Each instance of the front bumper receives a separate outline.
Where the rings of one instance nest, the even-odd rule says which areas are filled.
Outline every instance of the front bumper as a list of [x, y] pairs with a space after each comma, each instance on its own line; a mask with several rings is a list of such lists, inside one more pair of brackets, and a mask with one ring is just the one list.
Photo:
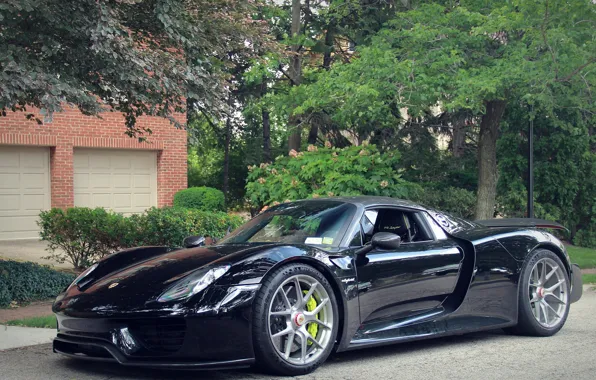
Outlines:
[[581, 271], [580, 267], [577, 264], [573, 264], [571, 270], [572, 268], [571, 275], [571, 303], [577, 302], [581, 297], [583, 293], [583, 287]]
[[208, 370], [238, 368], [248, 367], [254, 363], [254, 358], [235, 359], [225, 360], [204, 360], [200, 361], [188, 360], [183, 360], [172, 358], [163, 358], [159, 361], [154, 358], [147, 358], [143, 359], [127, 357], [114, 345], [96, 340], [59, 335], [53, 342], [53, 352], [77, 359], [82, 359], [95, 361], [114, 362], [126, 366], [154, 368], [202, 369]]
[[186, 309], [179, 309], [167, 316], [161, 311], [110, 315], [80, 316], [87, 313], [72, 313], [67, 310], [55, 311], [58, 322], [58, 333], [53, 344], [53, 351], [71, 357], [90, 360], [116, 362], [126, 366], [210, 369], [236, 368], [250, 366], [254, 361], [251, 326], [252, 314], [252, 299], [258, 287], [247, 287], [211, 288], [209, 299], [215, 302]]

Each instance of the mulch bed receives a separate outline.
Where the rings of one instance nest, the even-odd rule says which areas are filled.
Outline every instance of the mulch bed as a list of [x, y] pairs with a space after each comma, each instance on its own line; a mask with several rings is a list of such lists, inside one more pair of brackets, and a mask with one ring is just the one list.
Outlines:
[[8, 321], [15, 320], [32, 317], [37, 317], [50, 315], [52, 314], [51, 307], [53, 301], [49, 300], [49, 301], [34, 302], [26, 306], [18, 307], [16, 308], [0, 309], [0, 324]]

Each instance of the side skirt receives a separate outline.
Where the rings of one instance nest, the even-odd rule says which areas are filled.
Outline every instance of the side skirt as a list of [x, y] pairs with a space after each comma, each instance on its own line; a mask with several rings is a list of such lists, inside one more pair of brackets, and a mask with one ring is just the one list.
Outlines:
[[390, 330], [386, 330], [367, 334], [359, 334], [360, 336], [352, 340], [347, 348], [340, 351], [348, 351], [363, 348], [373, 347], [413, 341], [455, 335], [460, 335], [473, 332], [484, 331], [514, 326], [517, 323], [498, 318], [466, 316], [468, 317], [461, 317], [447, 318], [443, 320], [429, 321]]

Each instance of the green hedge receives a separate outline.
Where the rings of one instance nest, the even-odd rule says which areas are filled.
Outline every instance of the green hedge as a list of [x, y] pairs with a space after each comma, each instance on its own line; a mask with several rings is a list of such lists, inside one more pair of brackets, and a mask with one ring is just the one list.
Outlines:
[[[59, 209], [52, 209], [41, 213], [39, 222], [41, 239], [49, 242], [48, 249], [53, 254], [49, 257], [61, 263], [68, 261], [78, 270], [89, 266], [96, 257], [102, 257], [123, 247], [127, 247], [134, 243], [134, 236], [130, 235], [133, 230], [130, 220], [119, 214], [99, 208], [93, 209], [80, 207], [65, 210]], [[58, 249], [63, 251], [59, 254], [54, 254]]]
[[244, 222], [240, 217], [220, 212], [209, 212], [191, 209], [175, 208], [152, 208], [142, 215], [134, 215], [130, 218], [135, 222], [137, 236], [133, 245], [149, 245], [172, 246], [180, 246], [184, 238], [191, 235], [199, 235], [219, 238], [224, 237], [229, 227], [234, 229]]
[[144, 213], [127, 217], [100, 208], [94, 209], [84, 208], [54, 209], [40, 213], [40, 234], [43, 240], [47, 241], [50, 254], [47, 258], [61, 262], [70, 262], [77, 269], [81, 269], [109, 254], [122, 249], [138, 246], [157, 245], [175, 247], [180, 246], [184, 238], [191, 235], [199, 235], [220, 238], [224, 236], [229, 228], [234, 229], [244, 222], [240, 217], [220, 212], [211, 212], [173, 207], [175, 208], [151, 208]]
[[34, 301], [44, 300], [55, 297], [74, 280], [75, 275], [56, 271], [41, 265], [29, 262], [21, 262], [0, 260], [0, 307], [8, 307], [13, 300], [19, 303], [26, 303]]
[[204, 187], [193, 187], [179, 191], [174, 195], [173, 206], [206, 211], [225, 211], [225, 198], [224, 193], [217, 189], [203, 186]]

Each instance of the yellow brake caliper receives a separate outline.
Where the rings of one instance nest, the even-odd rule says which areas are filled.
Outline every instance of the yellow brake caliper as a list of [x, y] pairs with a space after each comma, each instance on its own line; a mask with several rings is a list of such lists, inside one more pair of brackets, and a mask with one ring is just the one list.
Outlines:
[[[317, 334], [318, 330], [319, 327], [317, 323], [309, 323], [307, 326], [307, 330], [312, 337], [316, 339]], [[316, 309], [317, 305], [317, 302], [313, 296], [311, 296], [307, 302], [305, 306], [306, 306], [306, 310], [310, 312]], [[314, 344], [310, 341], [308, 341], [308, 346]], [[304, 291], [304, 294], [307, 294], [307, 291]], [[318, 319], [319, 315], [317, 314], [316, 318]]]

